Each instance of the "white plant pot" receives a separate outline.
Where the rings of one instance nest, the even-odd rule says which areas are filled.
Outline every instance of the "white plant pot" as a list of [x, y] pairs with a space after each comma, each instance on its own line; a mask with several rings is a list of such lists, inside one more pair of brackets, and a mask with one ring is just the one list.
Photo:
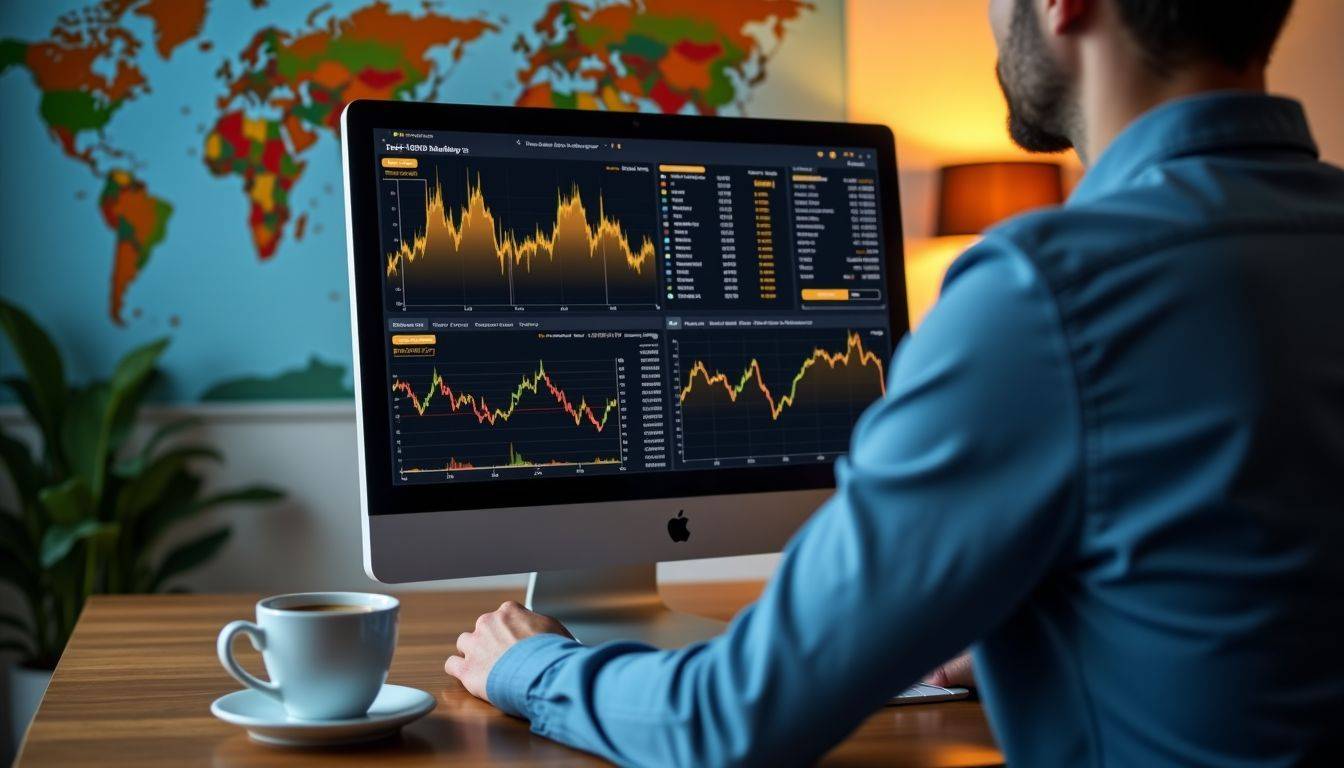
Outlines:
[[9, 716], [8, 735], [12, 752], [16, 755], [27, 729], [44, 695], [53, 673], [49, 670], [32, 669], [16, 664], [9, 664], [5, 670], [7, 711]]

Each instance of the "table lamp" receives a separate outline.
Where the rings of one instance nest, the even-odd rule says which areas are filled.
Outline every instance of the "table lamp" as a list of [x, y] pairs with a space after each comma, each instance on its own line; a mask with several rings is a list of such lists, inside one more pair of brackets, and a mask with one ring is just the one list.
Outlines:
[[1055, 163], [1033, 162], [992, 162], [946, 166], [941, 169], [936, 237], [979, 235], [986, 229], [1007, 218], [1035, 208], [1060, 204], [1063, 199], [1063, 184], [1061, 167]]
[[936, 301], [945, 271], [954, 259], [978, 240], [982, 232], [1004, 219], [1035, 208], [1060, 204], [1064, 199], [1062, 167], [1055, 163], [1005, 161], [952, 165], [941, 168], [936, 224], [933, 238], [918, 248], [912, 248], [906, 266], [911, 325], [915, 327]]

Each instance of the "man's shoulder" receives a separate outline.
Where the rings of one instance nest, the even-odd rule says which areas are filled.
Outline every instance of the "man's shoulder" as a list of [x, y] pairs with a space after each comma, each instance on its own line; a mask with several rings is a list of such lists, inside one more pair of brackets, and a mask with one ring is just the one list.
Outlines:
[[1012, 251], [1031, 261], [1054, 289], [1067, 286], [1143, 256], [1256, 231], [1279, 231], [1288, 236], [1313, 228], [1344, 228], [1344, 171], [1323, 163], [1227, 168], [1200, 157], [1186, 161], [1178, 160], [1155, 167], [1127, 187], [1092, 198], [1017, 216], [987, 231], [984, 242], [987, 252]]
[[1217, 235], [1225, 224], [1222, 219], [1195, 200], [1178, 195], [1156, 194], [1149, 190], [1128, 190], [1093, 201], [1035, 211], [1015, 217], [989, 230], [985, 236], [986, 250], [1012, 252], [1030, 261], [1052, 288], [1059, 289], [1134, 257]]

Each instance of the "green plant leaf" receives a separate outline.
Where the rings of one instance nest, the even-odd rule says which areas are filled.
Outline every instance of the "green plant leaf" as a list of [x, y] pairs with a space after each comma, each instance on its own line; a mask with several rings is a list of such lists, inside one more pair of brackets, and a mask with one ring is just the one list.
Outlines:
[[106, 462], [107, 457], [102, 438], [104, 416], [107, 411], [110, 391], [107, 383], [95, 382], [71, 392], [71, 398], [61, 430], [61, 438], [67, 466], [72, 474], [81, 475], [86, 479], [91, 491], [95, 490], [95, 476], [100, 466]]
[[38, 427], [43, 437], [43, 451], [50, 471], [62, 476], [65, 472], [64, 455], [60, 437], [60, 424], [49, 424], [39, 420], [40, 409], [33, 388], [26, 379], [11, 376], [0, 379], [0, 383], [9, 388], [15, 395]]
[[158, 361], [169, 343], [169, 338], [161, 338], [130, 351], [119, 362], [109, 383], [110, 387], [106, 429], [106, 443], [108, 452], [113, 453], [118, 449], [128, 433], [154, 373]]
[[120, 360], [109, 381], [92, 384], [73, 394], [62, 434], [69, 466], [72, 471], [86, 477], [96, 504], [101, 501], [107, 472], [118, 447], [130, 429], [157, 361], [169, 342], [165, 338], [133, 349]]
[[34, 391], [28, 380], [17, 376], [7, 376], [0, 379], [0, 383], [9, 388], [20, 401], [28, 415], [36, 422], [36, 416], [39, 408]]
[[67, 390], [63, 365], [59, 352], [46, 332], [22, 309], [6, 301], [0, 300], [0, 330], [3, 330], [23, 367], [29, 383], [29, 399], [24, 400], [33, 418], [50, 440], [55, 438], [63, 417]]
[[157, 591], [171, 578], [200, 565], [211, 558], [224, 546], [231, 534], [227, 527], [218, 529], [181, 545], [169, 552], [158, 569], [150, 585], [150, 591]]
[[188, 416], [161, 425], [153, 434], [145, 444], [141, 451], [142, 455], [149, 457], [154, 453], [162, 442], [173, 435], [186, 430], [200, 427], [204, 425], [204, 419], [198, 416]]
[[163, 337], [134, 349], [124, 355], [114, 371], [110, 382], [114, 391], [123, 392], [133, 388], [144, 381], [149, 374], [154, 370], [158, 360], [169, 344], [169, 338]]
[[106, 523], [96, 520], [86, 520], [70, 525], [56, 525], [47, 530], [41, 545], [41, 563], [44, 568], [50, 568], [65, 559], [77, 543], [87, 540], [109, 541], [115, 539], [119, 529], [117, 523]]
[[42, 489], [38, 495], [53, 524], [70, 525], [90, 519], [94, 512], [93, 500], [87, 482], [83, 477], [75, 476], [60, 484]]
[[139, 454], [117, 464], [114, 468], [114, 472], [121, 477], [131, 477], [140, 473], [152, 461], [155, 454], [164, 441], [178, 433], [199, 427], [204, 424], [204, 419], [194, 416], [189, 416], [163, 424], [154, 432], [141, 449]]
[[173, 478], [186, 469], [190, 462], [197, 459], [223, 460], [222, 455], [215, 449], [205, 446], [180, 446], [158, 456], [136, 476], [128, 478], [117, 499], [115, 516], [117, 520], [130, 524], [160, 501]]
[[164, 514], [155, 521], [159, 527], [155, 535], [161, 534], [169, 527], [178, 522], [198, 515], [218, 506], [236, 503], [249, 504], [273, 502], [284, 498], [284, 492], [268, 486], [255, 485], [214, 494], [208, 497], [191, 502], [180, 508], [166, 509]]
[[202, 485], [202, 479], [183, 469], [171, 478], [157, 501], [134, 520], [128, 523], [132, 528], [132, 536], [128, 544], [133, 548], [132, 553], [139, 559], [148, 554], [158, 540], [171, 526], [193, 514]]
[[37, 504], [37, 494], [42, 482], [41, 472], [25, 444], [9, 435], [0, 428], [0, 456], [25, 507]]
[[137, 454], [128, 458], [120, 460], [113, 465], [111, 472], [112, 477], [126, 479], [130, 479], [144, 472], [147, 463], [142, 455]]

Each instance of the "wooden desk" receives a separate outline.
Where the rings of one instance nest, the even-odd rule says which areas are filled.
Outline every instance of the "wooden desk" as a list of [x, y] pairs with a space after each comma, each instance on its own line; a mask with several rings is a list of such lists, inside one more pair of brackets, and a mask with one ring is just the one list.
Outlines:
[[[375, 746], [316, 751], [272, 748], [250, 742], [244, 731], [215, 719], [208, 710], [212, 700], [239, 687], [219, 666], [213, 649], [219, 627], [235, 618], [253, 619], [256, 596], [95, 596], [84, 610], [16, 763], [21, 766], [107, 766], [182, 765], [251, 766], [330, 764], [429, 765], [540, 764], [585, 765], [600, 761], [530, 734], [526, 723], [506, 716], [472, 697], [442, 671], [442, 663], [458, 633], [473, 625], [476, 616], [521, 593], [475, 591], [403, 594], [399, 642], [389, 681], [428, 690], [438, 697], [435, 712], [405, 728], [401, 738]], [[979, 704], [972, 702], [882, 708], [824, 760], [826, 765], [909, 765], [974, 766], [997, 765], [1002, 761]], [[680, 609], [725, 618], [758, 594], [760, 584], [673, 586], [665, 590], [668, 602]], [[262, 662], [247, 642], [234, 645], [244, 667], [260, 672]]]

